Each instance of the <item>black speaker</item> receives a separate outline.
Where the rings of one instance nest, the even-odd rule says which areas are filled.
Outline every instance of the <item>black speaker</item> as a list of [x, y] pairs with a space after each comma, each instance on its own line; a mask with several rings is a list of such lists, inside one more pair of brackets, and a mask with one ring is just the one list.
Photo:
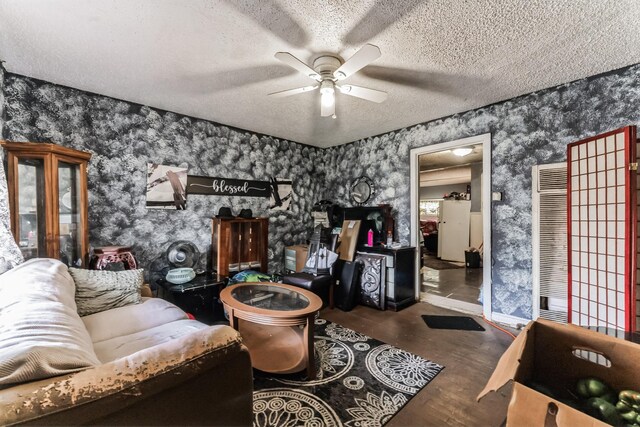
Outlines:
[[338, 259], [334, 265], [335, 271], [334, 277], [337, 279], [334, 290], [334, 306], [344, 311], [348, 311], [352, 310], [356, 303], [356, 297], [359, 285], [360, 274], [362, 267], [361, 263], [339, 260]]

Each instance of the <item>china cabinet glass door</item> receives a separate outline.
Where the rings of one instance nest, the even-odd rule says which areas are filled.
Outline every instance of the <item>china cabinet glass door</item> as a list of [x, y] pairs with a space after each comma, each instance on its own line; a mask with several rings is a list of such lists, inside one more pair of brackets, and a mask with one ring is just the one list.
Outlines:
[[60, 259], [66, 264], [70, 266], [82, 266], [82, 243], [80, 238], [83, 234], [80, 205], [80, 165], [73, 164], [60, 161], [58, 164], [58, 200], [59, 234], [59, 245]]
[[17, 238], [19, 246], [25, 259], [47, 256], [45, 210], [44, 159], [40, 158], [34, 159], [23, 158], [18, 161], [18, 174], [17, 185], [18, 189], [17, 218]]

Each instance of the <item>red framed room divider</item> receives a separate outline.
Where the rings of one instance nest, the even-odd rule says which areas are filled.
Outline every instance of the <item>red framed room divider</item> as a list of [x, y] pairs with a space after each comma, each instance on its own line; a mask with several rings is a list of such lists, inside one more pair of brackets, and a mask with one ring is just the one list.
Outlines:
[[623, 128], [569, 144], [567, 157], [568, 201], [568, 245], [569, 277], [568, 322], [584, 326], [600, 326], [627, 331], [637, 331], [636, 301], [637, 253], [637, 163], [636, 126], [628, 126]]

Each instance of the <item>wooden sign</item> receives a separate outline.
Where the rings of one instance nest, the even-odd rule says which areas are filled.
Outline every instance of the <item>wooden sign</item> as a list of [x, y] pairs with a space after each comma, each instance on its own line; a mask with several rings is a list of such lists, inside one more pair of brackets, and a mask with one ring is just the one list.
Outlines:
[[260, 181], [236, 179], [188, 175], [187, 184], [187, 194], [214, 195], [237, 196], [252, 197], [270, 197], [272, 192], [271, 183], [266, 181]]

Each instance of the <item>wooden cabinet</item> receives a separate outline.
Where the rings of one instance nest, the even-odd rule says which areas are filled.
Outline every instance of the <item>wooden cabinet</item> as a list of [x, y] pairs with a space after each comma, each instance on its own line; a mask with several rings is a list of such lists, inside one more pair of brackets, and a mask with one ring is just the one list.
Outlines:
[[252, 219], [236, 218], [212, 218], [212, 267], [217, 270], [218, 274], [226, 276], [233, 273], [248, 269], [253, 269], [266, 273], [268, 268], [268, 218], [256, 218]]
[[6, 152], [7, 175], [12, 232], [25, 258], [44, 257], [60, 259], [69, 266], [85, 267], [88, 263], [88, 230], [87, 165], [92, 154], [48, 143], [23, 143], [0, 141]]
[[358, 252], [381, 255], [385, 256], [386, 276], [386, 306], [390, 309], [396, 311], [400, 310], [416, 302], [415, 293], [415, 247], [404, 247], [396, 249], [386, 248], [379, 246], [375, 247], [362, 247], [358, 248]]

